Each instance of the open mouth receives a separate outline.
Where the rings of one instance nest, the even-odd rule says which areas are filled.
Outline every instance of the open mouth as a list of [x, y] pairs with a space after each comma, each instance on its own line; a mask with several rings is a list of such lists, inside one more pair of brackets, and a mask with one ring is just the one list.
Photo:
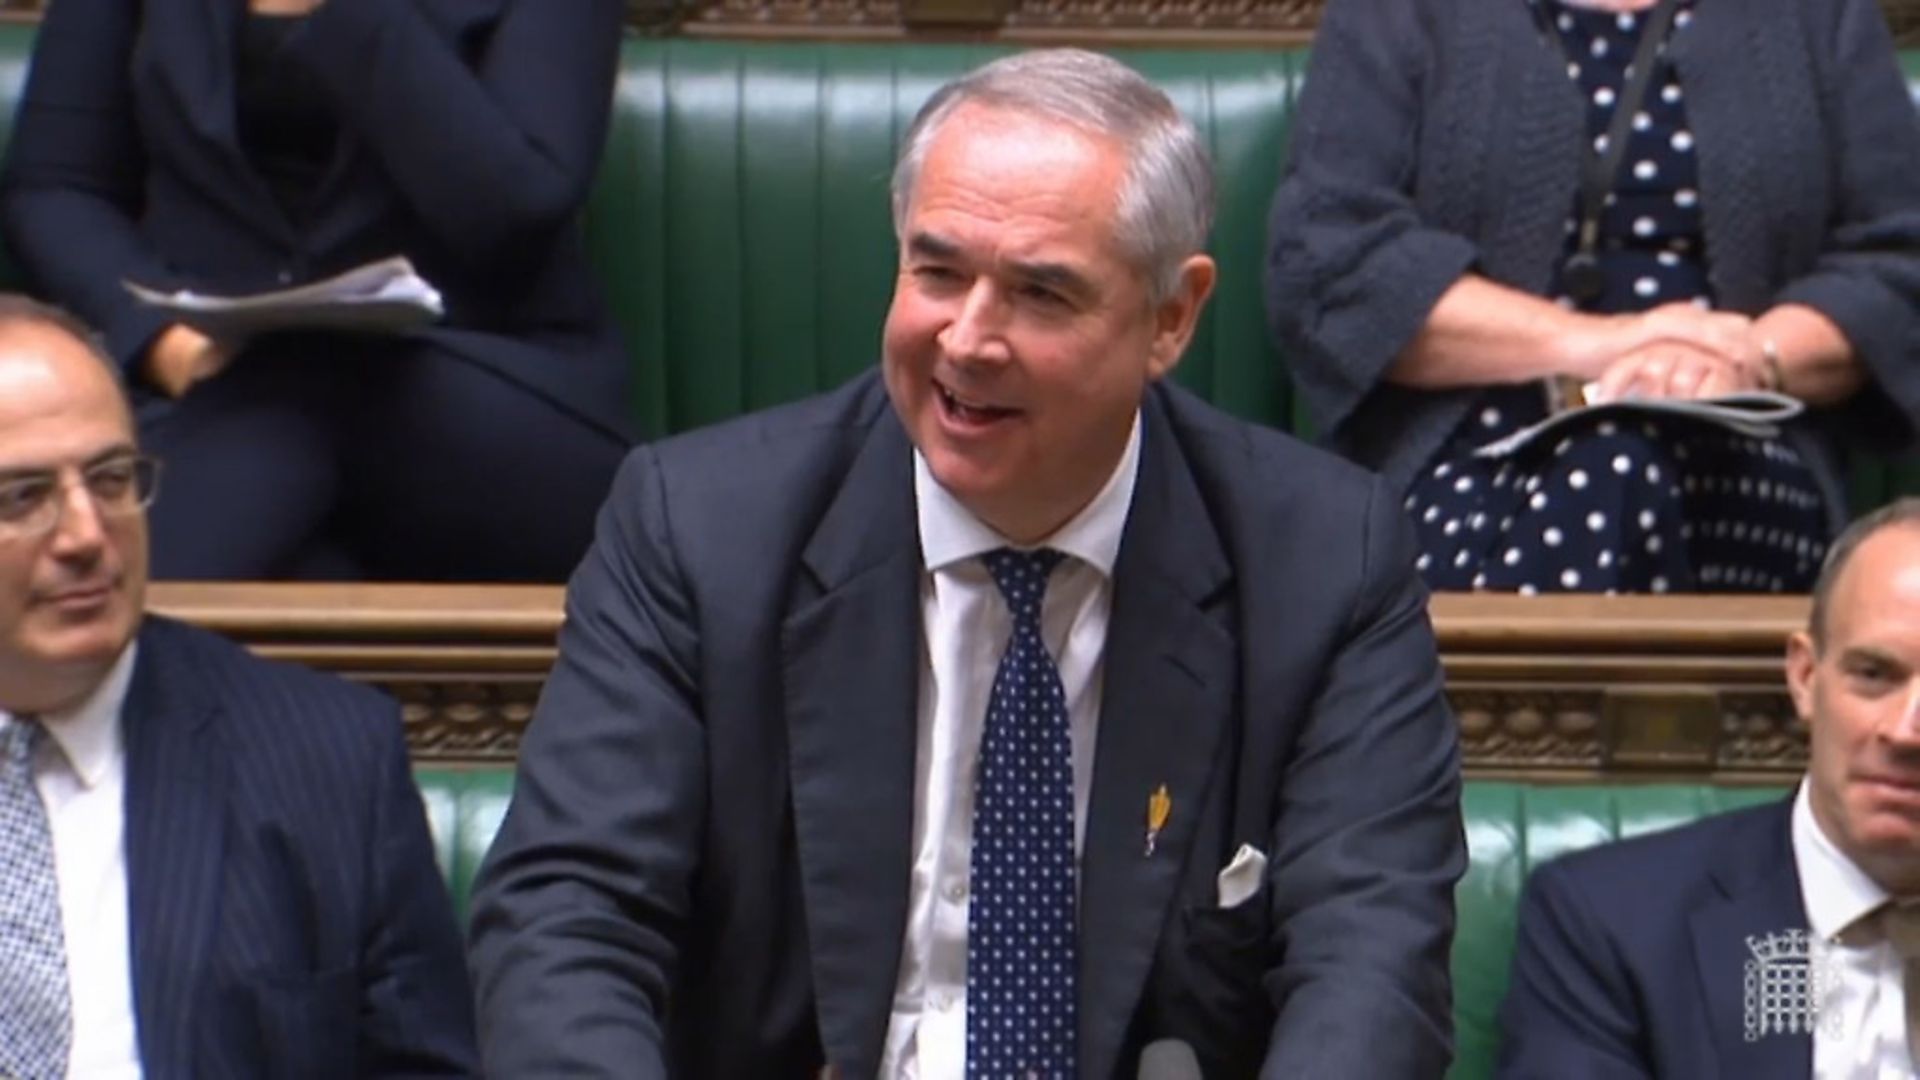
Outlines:
[[968, 399], [953, 392], [936, 379], [933, 383], [943, 413], [951, 419], [968, 426], [986, 426], [1017, 416], [1019, 410]]

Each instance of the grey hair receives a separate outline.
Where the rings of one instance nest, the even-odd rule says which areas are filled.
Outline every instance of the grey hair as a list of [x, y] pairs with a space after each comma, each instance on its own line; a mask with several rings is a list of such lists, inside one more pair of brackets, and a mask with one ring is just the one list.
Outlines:
[[1832, 594], [1842, 573], [1859, 547], [1872, 536], [1888, 528], [1899, 526], [1920, 527], [1920, 496], [1903, 496], [1853, 521], [1829, 547], [1814, 588], [1809, 616], [1809, 632], [1817, 650], [1824, 648], [1827, 616]]
[[905, 135], [890, 185], [895, 234], [901, 234], [924, 156], [940, 128], [962, 105], [975, 104], [1059, 122], [1120, 142], [1129, 152], [1117, 212], [1116, 239], [1125, 255], [1146, 274], [1150, 296], [1157, 303], [1177, 291], [1183, 261], [1204, 249], [1214, 213], [1214, 182], [1211, 161], [1196, 131], [1161, 90], [1130, 67], [1107, 56], [1080, 49], [1063, 48], [1022, 52], [990, 62], [943, 86], [920, 110]]

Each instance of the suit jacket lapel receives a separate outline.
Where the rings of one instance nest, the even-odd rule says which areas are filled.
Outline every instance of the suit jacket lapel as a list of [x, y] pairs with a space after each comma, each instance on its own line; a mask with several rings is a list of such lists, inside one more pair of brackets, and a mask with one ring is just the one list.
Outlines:
[[1699, 981], [1722, 1076], [1802, 1080], [1812, 1074], [1812, 1041], [1807, 1033], [1750, 1032], [1751, 1009], [1765, 1000], [1749, 1002], [1748, 982], [1760, 989], [1761, 954], [1768, 946], [1785, 947], [1787, 934], [1799, 932], [1798, 954], [1804, 959], [1807, 922], [1790, 836], [1790, 800], [1770, 812], [1753, 816], [1748, 823], [1751, 832], [1727, 842], [1713, 874], [1723, 896], [1695, 910], [1690, 921]]
[[[1143, 989], [1195, 831], [1230, 725], [1236, 675], [1233, 640], [1213, 602], [1230, 579], [1230, 569], [1157, 396], [1150, 395], [1143, 411], [1140, 471], [1115, 569], [1114, 596], [1105, 651], [1103, 702], [1081, 869], [1078, 1038], [1081, 1076], [1113, 1075], [1128, 1024]], [[1172, 807], [1150, 857], [1146, 853], [1148, 799], [1164, 784]]]
[[151, 625], [140, 634], [140, 650], [123, 712], [126, 753], [125, 834], [133, 984], [140, 1053], [149, 1075], [189, 1075], [193, 1072], [191, 1027], [213, 929], [218, 920], [224, 838], [222, 809], [227, 793], [227, 761], [212, 724], [215, 705], [186, 674], [185, 663], [170, 655], [168, 638]]
[[235, 213], [268, 236], [287, 239], [293, 228], [242, 151], [238, 139], [235, 80], [239, 27], [246, 5], [238, 0], [149, 0], [140, 54], [145, 62], [136, 66], [136, 80], [145, 69], [158, 89], [173, 99], [174, 107], [162, 113], [171, 115], [208, 149], [204, 154], [176, 155], [176, 164], [228, 201]]
[[911, 446], [890, 409], [880, 417], [802, 556], [807, 577], [799, 584], [782, 636], [795, 827], [820, 1029], [826, 1056], [842, 1075], [873, 1075], [878, 1069], [896, 981], [909, 898], [920, 635], [920, 557], [913, 497]]

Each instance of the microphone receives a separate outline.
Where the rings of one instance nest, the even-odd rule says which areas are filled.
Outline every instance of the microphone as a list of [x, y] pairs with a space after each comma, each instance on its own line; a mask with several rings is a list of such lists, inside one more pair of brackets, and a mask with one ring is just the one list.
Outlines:
[[1182, 1039], [1161, 1039], [1148, 1044], [1140, 1055], [1137, 1080], [1202, 1080], [1202, 1073], [1192, 1046]]

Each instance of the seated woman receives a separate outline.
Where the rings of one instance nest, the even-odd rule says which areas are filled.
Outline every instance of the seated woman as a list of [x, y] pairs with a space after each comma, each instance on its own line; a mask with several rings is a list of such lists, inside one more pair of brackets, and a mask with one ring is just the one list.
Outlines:
[[[587, 546], [595, 510], [629, 441], [630, 401], [624, 352], [586, 263], [578, 220], [603, 147], [621, 33], [621, 0], [61, 0], [47, 11], [9, 148], [0, 203], [9, 250], [47, 296], [99, 326], [137, 393], [142, 440], [166, 463], [162, 496], [152, 511], [154, 575], [169, 578], [361, 577], [423, 579], [560, 580]], [[123, 284], [245, 295], [307, 282], [401, 254], [444, 296], [445, 316], [426, 328], [382, 335], [293, 330], [218, 342], [133, 299]]]
[[[1920, 127], [1875, 0], [1331, 0], [1319, 31], [1269, 232], [1268, 311], [1298, 387], [1334, 447], [1385, 474], [1404, 496], [1422, 539], [1421, 569], [1434, 589], [1630, 591], [1801, 591], [1811, 584], [1827, 539], [1845, 519], [1839, 437], [1882, 447], [1906, 443], [1919, 413]], [[1475, 452], [1548, 416], [1555, 389], [1571, 384], [1600, 400], [1709, 398], [1741, 390], [1778, 390], [1809, 406], [1776, 437], [1755, 437], [1702, 421], [1641, 413], [1572, 417], [1565, 428], [1504, 455]]]

